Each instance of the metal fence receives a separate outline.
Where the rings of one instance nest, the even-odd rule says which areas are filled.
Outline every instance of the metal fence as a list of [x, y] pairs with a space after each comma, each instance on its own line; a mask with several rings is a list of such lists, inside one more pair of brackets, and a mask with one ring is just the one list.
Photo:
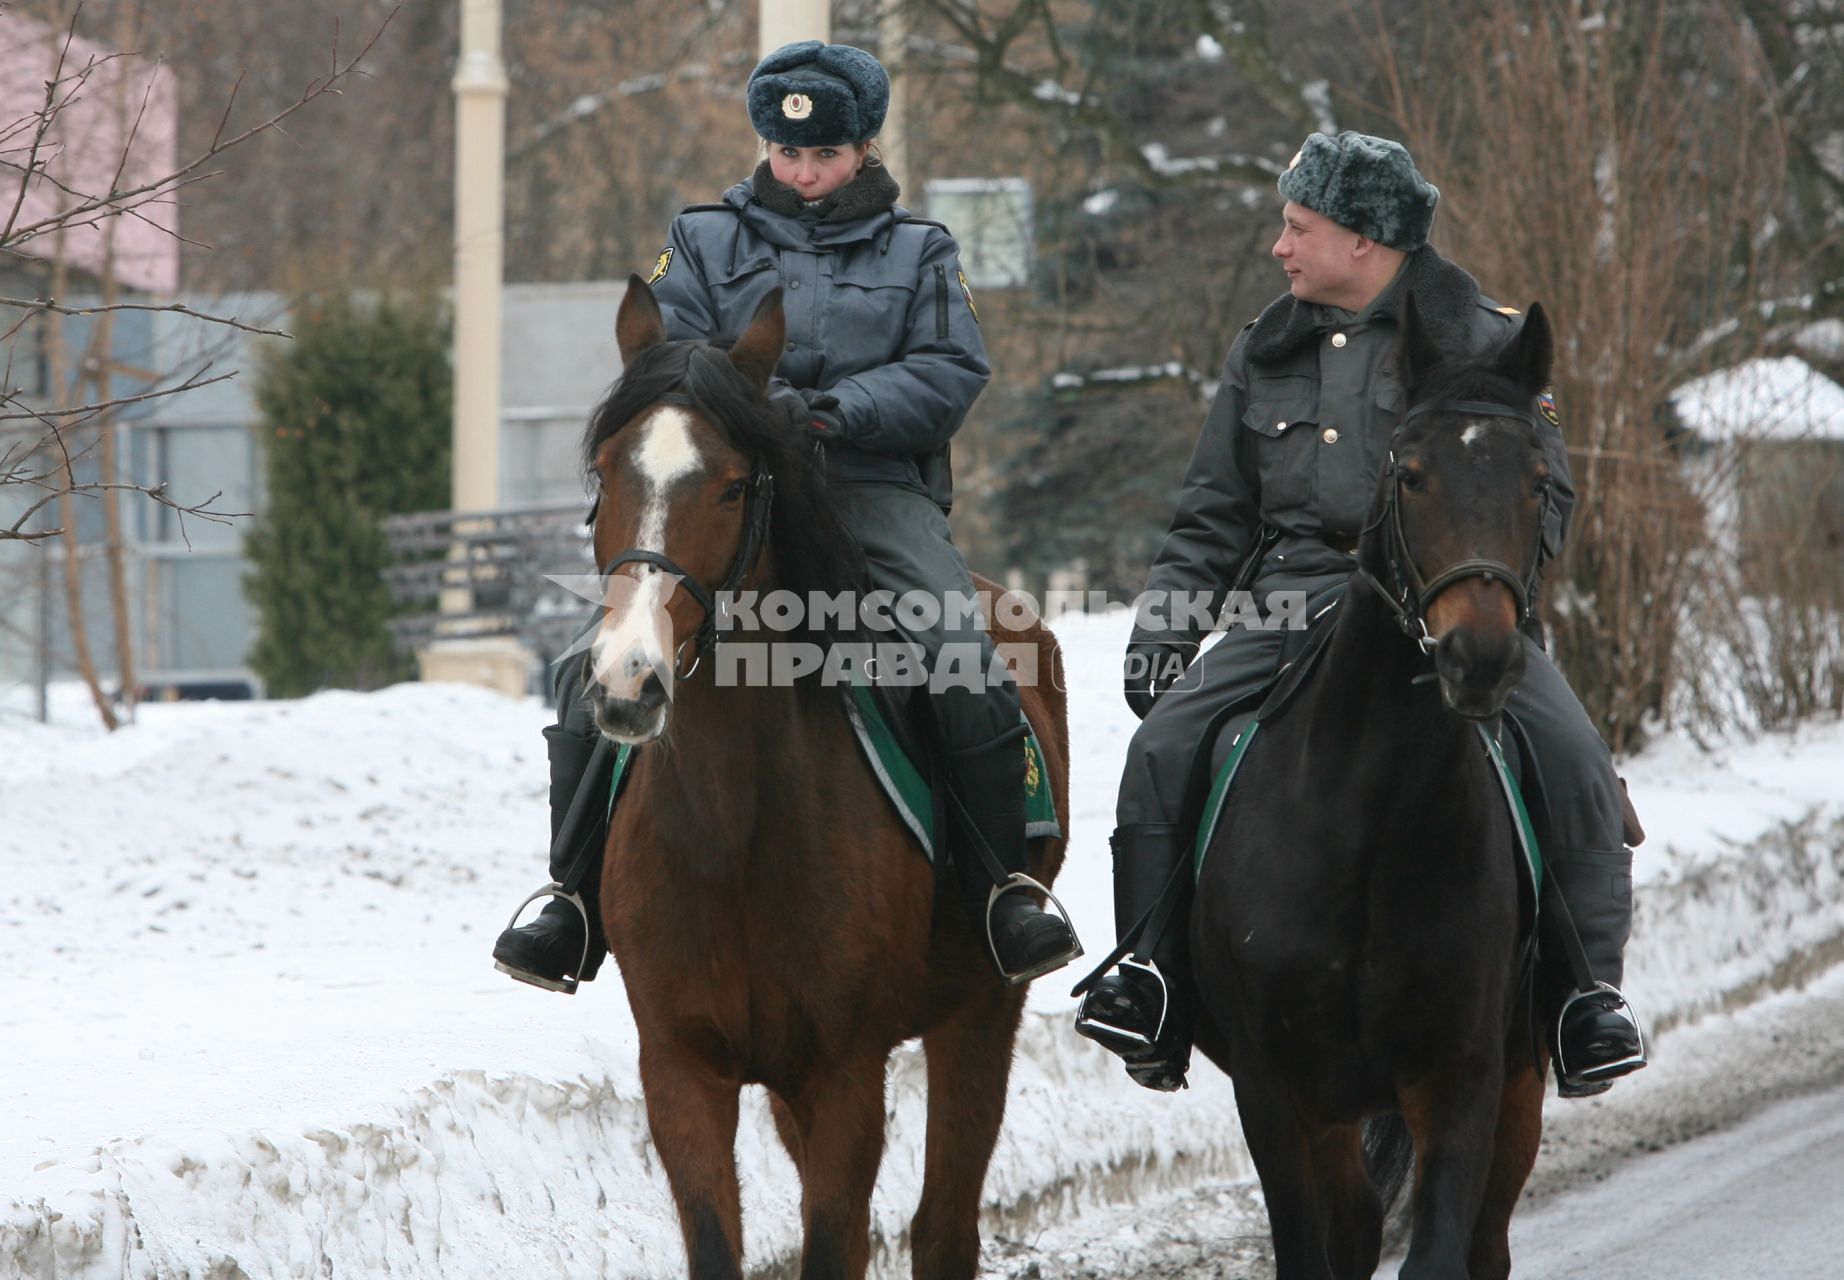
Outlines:
[[399, 643], [414, 650], [439, 640], [515, 636], [545, 661], [564, 650], [593, 614], [593, 604], [551, 578], [593, 575], [595, 568], [582, 502], [482, 512], [433, 512], [389, 517], [382, 522], [395, 561], [384, 573], [400, 613], [389, 624]]

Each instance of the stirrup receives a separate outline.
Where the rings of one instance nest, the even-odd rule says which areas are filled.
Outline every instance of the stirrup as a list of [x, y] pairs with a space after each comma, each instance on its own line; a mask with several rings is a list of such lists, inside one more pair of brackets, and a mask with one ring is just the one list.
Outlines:
[[[516, 908], [507, 925], [508, 930], [513, 929], [526, 907], [542, 898], [556, 898], [571, 903], [584, 921], [584, 942], [583, 953], [574, 972], [580, 975], [588, 963], [593, 931], [585, 904], [579, 893], [565, 890], [559, 882], [552, 881], [531, 894]], [[580, 978], [568, 977], [558, 980], [524, 970], [515, 968], [496, 958], [495, 968], [516, 980], [545, 989], [572, 995], [576, 993]]]
[[[1645, 1067], [1648, 1062], [1645, 1033], [1636, 1012], [1622, 992], [1610, 984], [1597, 981], [1591, 990], [1576, 992], [1563, 1003], [1556, 1022], [1557, 1067], [1559, 1091], [1568, 1090], [1563, 1096], [1576, 1097], [1589, 1096], [1604, 1091], [1613, 1080]], [[1588, 999], [1611, 996], [1616, 1003], [1609, 1011], [1622, 1011], [1633, 1027], [1639, 1046], [1636, 1052], [1616, 1061], [1576, 1070], [1566, 1061], [1562, 1029], [1569, 1012], [1576, 1004]]]
[[[984, 918], [984, 928], [995, 967], [1010, 985], [1023, 985], [1044, 974], [1060, 968], [1083, 955], [1084, 950], [1066, 908], [1048, 887], [1018, 871], [1003, 883], [994, 885], [987, 900]], [[993, 930], [993, 911], [1002, 895], [1012, 892], [1027, 892], [1032, 889], [1041, 892], [1063, 922], [1071, 937], [1071, 946], [1063, 952], [1048, 958], [1017, 973], [1007, 972], [999, 955]]]
[[[1119, 962], [1118, 969], [1122, 972], [1131, 969], [1151, 975], [1159, 986], [1160, 1006], [1157, 1027], [1150, 1039], [1140, 1031], [1115, 1025], [1089, 1015], [1087, 996], [1078, 1011], [1075, 1028], [1078, 1033], [1099, 1043], [1123, 1058], [1154, 1048], [1163, 1034], [1170, 1008], [1169, 988], [1163, 976], [1153, 964], [1139, 961], [1128, 955]], [[1115, 1043], [1122, 1044], [1121, 1048], [1114, 1047]]]

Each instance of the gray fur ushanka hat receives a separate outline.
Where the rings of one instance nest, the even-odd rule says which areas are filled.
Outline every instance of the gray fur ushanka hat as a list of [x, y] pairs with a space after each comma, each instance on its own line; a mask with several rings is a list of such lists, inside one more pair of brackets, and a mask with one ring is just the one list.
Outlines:
[[1277, 184], [1283, 197], [1304, 206], [1366, 238], [1408, 253], [1426, 245], [1440, 191], [1418, 172], [1408, 151], [1398, 142], [1346, 130], [1335, 139], [1324, 133], [1311, 134]]
[[815, 39], [785, 45], [763, 58], [750, 76], [746, 93], [750, 120], [757, 134], [773, 144], [796, 146], [834, 146], [873, 139], [883, 125], [889, 102], [889, 79], [883, 67], [873, 55], [849, 45], [828, 45]]

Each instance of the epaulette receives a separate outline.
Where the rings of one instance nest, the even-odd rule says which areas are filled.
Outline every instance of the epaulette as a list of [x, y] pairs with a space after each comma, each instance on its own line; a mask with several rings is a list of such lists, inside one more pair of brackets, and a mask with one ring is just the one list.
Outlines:
[[941, 222], [917, 217], [908, 214], [895, 220], [898, 224], [927, 226], [936, 228], [952, 235], [951, 229]]
[[741, 214], [741, 208], [728, 202], [699, 203], [686, 206], [680, 211], [680, 216], [691, 213], [713, 211], [725, 211]]

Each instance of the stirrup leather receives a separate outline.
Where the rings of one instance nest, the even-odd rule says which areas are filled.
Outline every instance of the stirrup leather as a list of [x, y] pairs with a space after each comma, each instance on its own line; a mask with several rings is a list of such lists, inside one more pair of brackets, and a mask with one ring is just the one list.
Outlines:
[[[554, 881], [546, 884], [523, 900], [515, 910], [507, 925], [508, 930], [515, 927], [520, 916], [530, 904], [543, 898], [557, 898], [569, 903], [577, 910], [584, 923], [584, 942], [583, 953], [574, 972], [579, 976], [587, 966], [594, 931], [584, 902], [579, 893], [565, 890], [560, 883]], [[503, 961], [495, 959], [495, 968], [516, 980], [545, 989], [573, 995], [577, 992], [579, 977], [567, 977], [560, 980], [554, 980], [532, 972], [511, 967]]]
[[[1022, 872], [1017, 872], [991, 889], [985, 909], [984, 925], [990, 953], [996, 967], [1010, 985], [1023, 985], [1037, 977], [1060, 968], [1085, 953], [1067, 909], [1048, 887]], [[1040, 891], [1069, 931], [1071, 942], [1070, 949], [1017, 973], [1008, 972], [1000, 958], [993, 930], [993, 910], [1004, 893]]]
[[1148, 974], [1157, 982], [1160, 996], [1160, 1006], [1156, 1030], [1150, 1038], [1138, 1030], [1122, 1027], [1090, 1016], [1088, 1009], [1089, 1000], [1085, 999], [1076, 1019], [1077, 1033], [1089, 1035], [1085, 1028], [1100, 1029], [1107, 1038], [1135, 1043], [1141, 1048], [1149, 1050], [1157, 1044], [1164, 1031], [1170, 1008], [1169, 988], [1163, 976], [1153, 964], [1139, 961], [1129, 956], [1120, 960], [1118, 968], [1123, 972], [1129, 969]]
[[[1607, 1082], [1647, 1066], [1647, 1038], [1636, 1012], [1622, 992], [1607, 982], [1596, 982], [1594, 987], [1586, 991], [1578, 991], [1563, 1003], [1556, 1022], [1557, 1070], [1561, 1081], [1571, 1085], [1581, 1086]], [[1565, 1057], [1567, 1048], [1561, 1031], [1571, 1009], [1583, 1000], [1611, 996], [1615, 1004], [1610, 1011], [1621, 1012], [1632, 1025], [1639, 1044], [1637, 1052], [1615, 1061], [1577, 1070]]]

